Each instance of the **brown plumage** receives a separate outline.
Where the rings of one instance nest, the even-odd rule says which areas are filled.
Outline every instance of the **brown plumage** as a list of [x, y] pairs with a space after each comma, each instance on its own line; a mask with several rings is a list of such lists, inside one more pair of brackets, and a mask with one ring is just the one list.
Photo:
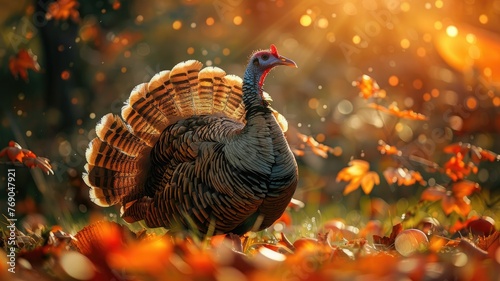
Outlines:
[[97, 138], [91, 141], [86, 154], [87, 162], [84, 180], [91, 187], [90, 198], [100, 206], [122, 205], [122, 217], [129, 222], [144, 220], [148, 227], [163, 227], [176, 230], [191, 229], [204, 233], [229, 233], [242, 234], [250, 230], [261, 230], [269, 226], [282, 215], [296, 188], [298, 175], [296, 162], [283, 134], [281, 116], [269, 106], [268, 98], [261, 88], [267, 74], [274, 66], [281, 65], [296, 66], [294, 62], [279, 55], [273, 44], [269, 50], [255, 52], [250, 59], [243, 79], [233, 75], [227, 75], [222, 69], [214, 67], [203, 68], [200, 62], [192, 60], [177, 64], [171, 71], [163, 71], [154, 76], [149, 83], [138, 85], [132, 92], [122, 111], [122, 118], [111, 114], [105, 115], [96, 127]]

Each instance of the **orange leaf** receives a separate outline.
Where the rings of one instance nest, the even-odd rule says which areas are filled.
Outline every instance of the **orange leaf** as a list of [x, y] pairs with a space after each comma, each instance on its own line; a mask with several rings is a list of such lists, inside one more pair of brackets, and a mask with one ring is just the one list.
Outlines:
[[365, 193], [369, 194], [375, 184], [378, 185], [380, 181], [378, 174], [369, 170], [369, 163], [363, 160], [355, 159], [349, 162], [349, 167], [344, 168], [337, 173], [336, 181], [348, 181], [349, 183], [345, 188], [343, 194], [345, 195], [357, 189], [360, 185]]
[[397, 235], [403, 231], [403, 227], [402, 227], [401, 223], [397, 223], [399, 224], [394, 225], [392, 229], [392, 231], [389, 237], [386, 236], [382, 237], [381, 237], [377, 235], [373, 235], [373, 237], [374, 243], [379, 244], [392, 248], [394, 247], [394, 243], [397, 236]]
[[496, 161], [500, 161], [500, 155], [497, 154], [491, 151], [483, 149], [479, 147], [478, 148], [481, 161], [482, 160], [487, 160], [491, 162]]
[[0, 151], [0, 158], [5, 156], [12, 162], [19, 162], [30, 168], [38, 167], [39, 168], [46, 173], [49, 174], [49, 173], [54, 174], [51, 167], [49, 159], [42, 157], [38, 157], [31, 151], [27, 149], [23, 149], [19, 144], [13, 141], [9, 141], [9, 146], [5, 148]]
[[380, 151], [381, 154], [394, 155], [401, 156], [402, 154], [402, 152], [395, 146], [393, 146], [389, 145], [382, 140], [379, 140], [378, 144], [380, 145], [376, 148]]
[[145, 239], [131, 245], [127, 248], [119, 251], [108, 253], [107, 257], [107, 261], [110, 267], [115, 269], [122, 270], [124, 269], [136, 272], [144, 272], [154, 274], [163, 271], [169, 263], [170, 257], [173, 251], [173, 246], [164, 238], [152, 238], [150, 239]]
[[453, 183], [452, 187], [452, 191], [455, 197], [460, 198], [462, 198], [466, 196], [469, 196], [475, 192], [479, 191], [480, 190], [480, 186], [476, 183], [471, 181], [464, 180], [459, 182]]
[[421, 195], [421, 200], [428, 201], [437, 201], [442, 199], [446, 194], [447, 190], [443, 186], [437, 185], [436, 186], [430, 187], [424, 190]]
[[443, 152], [451, 154], [456, 154], [460, 153], [465, 154], [469, 151], [470, 147], [470, 144], [465, 144], [467, 143], [457, 142], [459, 143], [454, 143], [446, 146], [446, 147], [443, 148]]
[[491, 162], [496, 161], [500, 161], [500, 155], [491, 151], [482, 148], [477, 146], [475, 146], [469, 143], [457, 142], [459, 143], [454, 143], [447, 146], [442, 150], [446, 153], [459, 155], [460, 154], [464, 156], [470, 153], [471, 159], [474, 163], [478, 163], [481, 161], [489, 161]]
[[359, 178], [354, 178], [350, 180], [350, 182], [345, 188], [343, 192], [343, 195], [346, 195], [350, 193], [359, 188], [359, 186], [361, 182], [361, 178], [357, 177]]
[[380, 179], [377, 173], [372, 171], [370, 172], [369, 172], [364, 176], [362, 177], [361, 182], [361, 187], [365, 194], [370, 194], [374, 186], [380, 184]]
[[385, 107], [385, 106], [373, 103], [369, 104], [369, 106], [375, 109], [385, 113], [390, 114], [399, 118], [401, 118], [413, 120], [418, 120], [422, 121], [424, 120], [428, 120], [428, 117], [424, 115], [411, 110], [400, 110], [395, 102], [388, 106], [390, 107]]
[[460, 151], [459, 153], [449, 159], [444, 165], [445, 173], [454, 181], [462, 180], [471, 173], [477, 173], [477, 168], [474, 163], [470, 162], [463, 162], [464, 156]]
[[496, 230], [498, 231], [495, 231], [490, 235], [486, 237], [479, 237], [479, 242], [478, 240], [477, 246], [483, 250], [487, 251], [490, 258], [495, 259], [498, 261], [498, 253], [500, 250], [500, 231]]
[[113, 222], [103, 221], [98, 221], [87, 226], [80, 230], [75, 236], [77, 240], [72, 242], [73, 246], [81, 253], [88, 256], [92, 256], [102, 258], [100, 257], [109, 253], [120, 250], [126, 242], [128, 236], [132, 236], [132, 233], [128, 231], [125, 227]]
[[403, 185], [407, 186], [412, 185], [418, 182], [423, 185], [425, 182], [419, 172], [406, 169], [401, 167], [397, 168], [389, 167], [383, 173], [384, 176], [388, 183], [391, 184], [395, 183], [400, 186]]
[[377, 97], [384, 98], [385, 96], [385, 91], [380, 89], [380, 88], [376, 81], [371, 77], [367, 75], [362, 75], [359, 80], [353, 82], [353, 85], [358, 87], [360, 91], [360, 93], [359, 93], [362, 98], [367, 99], [373, 97]]
[[466, 216], [471, 211], [470, 200], [467, 196], [473, 193], [474, 191], [479, 190], [479, 186], [477, 184], [470, 182], [467, 181], [463, 182], [459, 182], [453, 185], [451, 191], [450, 191], [443, 187], [438, 185], [436, 186], [430, 187], [423, 191], [421, 196], [421, 200], [428, 201], [436, 201], [441, 200], [441, 205], [444, 212], [448, 215], [454, 211], [462, 216]]
[[50, 3], [47, 10], [46, 19], [49, 20], [53, 19], [56, 20], [66, 20], [71, 17], [73, 22], [78, 23], [80, 19], [79, 13], [77, 9], [79, 6], [79, 2], [75, 0], [57, 0], [57, 1]]
[[441, 251], [441, 250], [446, 244], [448, 240], [443, 237], [434, 235], [430, 238], [429, 246], [429, 250], [430, 250], [435, 253], [437, 253]]
[[466, 204], [461, 204], [462, 201], [457, 200], [455, 197], [449, 196], [444, 196], [441, 201], [442, 208], [445, 213], [445, 214], [449, 215], [450, 214], [454, 211], [460, 214], [466, 213], [465, 214], [465, 215], [469, 213], [470, 211], [470, 206]]
[[20, 49], [16, 56], [9, 59], [9, 69], [11, 73], [16, 79], [20, 76], [24, 81], [28, 82], [28, 68], [36, 72], [40, 72], [40, 66], [37, 61], [37, 56], [30, 51], [32, 50]]

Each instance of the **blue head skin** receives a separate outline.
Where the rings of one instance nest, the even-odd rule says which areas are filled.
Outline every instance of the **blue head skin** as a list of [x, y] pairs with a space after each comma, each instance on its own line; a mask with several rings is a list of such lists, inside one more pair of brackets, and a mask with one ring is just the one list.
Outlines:
[[250, 59], [245, 73], [244, 81], [244, 85], [254, 88], [256, 85], [258, 88], [253, 90], [257, 90], [258, 94], [262, 97], [262, 87], [264, 83], [266, 77], [270, 70], [277, 66], [281, 65], [288, 66], [297, 67], [296, 63], [289, 59], [278, 54], [278, 52], [275, 46], [271, 45], [269, 50], [265, 50], [257, 51], [253, 53]]

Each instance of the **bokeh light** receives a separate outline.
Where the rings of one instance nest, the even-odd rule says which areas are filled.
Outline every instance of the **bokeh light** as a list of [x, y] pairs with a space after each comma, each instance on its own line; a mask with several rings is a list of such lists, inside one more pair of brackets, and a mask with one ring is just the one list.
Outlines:
[[177, 30], [181, 29], [182, 25], [182, 22], [179, 20], [174, 21], [172, 24], [172, 28], [175, 30]]
[[452, 25], [451, 25], [447, 27], [446, 30], [447, 35], [451, 37], [456, 37], [458, 34], [458, 30], [456, 26]]
[[307, 27], [311, 25], [312, 21], [312, 19], [310, 15], [302, 15], [300, 18], [300, 24], [305, 27]]

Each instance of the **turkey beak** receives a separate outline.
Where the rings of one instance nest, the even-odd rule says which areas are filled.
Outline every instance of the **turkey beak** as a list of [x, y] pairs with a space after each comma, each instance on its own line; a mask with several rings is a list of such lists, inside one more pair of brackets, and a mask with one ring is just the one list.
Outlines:
[[280, 65], [289, 66], [297, 68], [297, 65], [294, 61], [282, 56], [279, 56], [278, 61], [277, 60], [276, 65]]

